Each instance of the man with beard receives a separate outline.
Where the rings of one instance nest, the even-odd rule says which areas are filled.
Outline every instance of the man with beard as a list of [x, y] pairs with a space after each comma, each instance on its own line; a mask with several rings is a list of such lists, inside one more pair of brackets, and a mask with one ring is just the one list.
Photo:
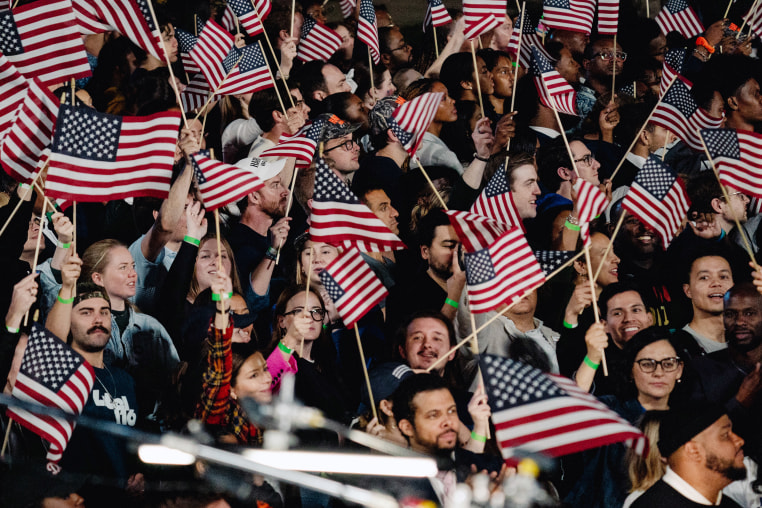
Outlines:
[[465, 273], [459, 265], [458, 256], [460, 241], [446, 214], [440, 210], [434, 210], [424, 217], [418, 228], [418, 232], [421, 256], [426, 264], [425, 270], [420, 270], [412, 276], [401, 280], [392, 290], [387, 300], [387, 327], [393, 333], [405, 317], [419, 311], [441, 311], [450, 321], [454, 318], [465, 283]]
[[389, 70], [393, 76], [398, 70], [411, 67], [412, 57], [412, 47], [407, 43], [398, 26], [389, 26], [387, 27], [380, 27], [378, 31], [381, 61]]
[[[431, 481], [440, 503], [446, 505], [455, 488], [457, 481], [463, 481], [470, 472], [471, 464], [480, 461], [479, 469], [498, 470], [502, 461], [496, 458], [491, 461], [485, 455], [466, 452], [458, 445], [458, 431], [461, 425], [459, 420], [456, 401], [452, 393], [440, 376], [432, 374], [416, 374], [405, 378], [392, 396], [392, 410], [399, 429], [413, 450], [435, 457], [438, 463], [439, 473]], [[484, 436], [479, 434], [475, 428], [471, 438], [478, 441], [484, 440]], [[486, 395], [482, 395], [481, 403], [486, 405]]]
[[664, 476], [632, 504], [632, 508], [661, 507], [678, 508], [711, 505], [729, 508], [739, 506], [728, 497], [722, 495], [722, 489], [734, 481], [744, 479], [746, 475], [743, 450], [744, 440], [733, 432], [731, 420], [721, 406], [712, 403], [673, 409], [666, 413], [661, 422], [658, 446], [662, 457], [666, 458], [668, 465]]
[[759, 402], [759, 394], [762, 389], [762, 376], [760, 376], [760, 362], [762, 362], [762, 296], [751, 283], [744, 282], [735, 285], [726, 294], [724, 300], [724, 311], [722, 316], [728, 348], [693, 360], [692, 364], [696, 375], [690, 386], [691, 399], [698, 401], [708, 401], [724, 405], [742, 435], [749, 441], [749, 447], [756, 452], [761, 449], [757, 430], [762, 412], [762, 406]]
[[[288, 198], [287, 182], [283, 181], [281, 173], [284, 166], [280, 164], [268, 164], [262, 165], [258, 159], [247, 158], [236, 163], [239, 167], [248, 168], [265, 183], [264, 187], [248, 194], [238, 201], [237, 205], [241, 214], [239, 222], [232, 227], [228, 239], [233, 252], [241, 281], [260, 281], [272, 276], [278, 249], [284, 244], [288, 235], [290, 217], [284, 217]], [[256, 287], [254, 292], [260, 296], [266, 293], [266, 289]]]

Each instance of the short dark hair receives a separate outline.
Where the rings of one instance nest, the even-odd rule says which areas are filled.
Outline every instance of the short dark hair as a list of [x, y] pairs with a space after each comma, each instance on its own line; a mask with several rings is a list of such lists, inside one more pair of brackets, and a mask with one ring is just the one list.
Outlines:
[[610, 299], [619, 294], [626, 292], [633, 291], [638, 294], [645, 305], [647, 305], [647, 299], [645, 294], [639, 286], [634, 282], [625, 280], [613, 283], [608, 285], [603, 288], [598, 299], [598, 306], [600, 311], [600, 315], [602, 319], [606, 318], [608, 310], [608, 303]]
[[435, 319], [441, 322], [447, 329], [449, 342], [451, 347], [457, 345], [457, 336], [452, 321], [438, 310], [421, 310], [408, 315], [401, 323], [395, 335], [394, 348], [394, 355], [399, 357], [399, 348], [405, 346], [407, 337], [407, 329], [414, 320], [428, 318]]
[[759, 65], [757, 61], [744, 55], [718, 54], [706, 64], [704, 76], [711, 80], [721, 94], [725, 103], [729, 97], [737, 95], [741, 87], [747, 82], [752, 79], [756, 79], [759, 71]]
[[690, 274], [695, 264], [699, 259], [707, 257], [719, 257], [725, 260], [728, 264], [732, 273], [733, 264], [731, 262], [730, 257], [730, 253], [726, 247], [718, 246], [712, 246], [701, 249], [699, 252], [696, 252], [689, 256], [685, 265], [685, 269], [683, 275], [683, 283], [688, 284], [690, 283]]
[[421, 219], [417, 229], [418, 235], [418, 242], [420, 246], [425, 246], [429, 247], [432, 245], [435, 235], [435, 231], [437, 227], [451, 225], [448, 217], [441, 209], [434, 209]]
[[365, 197], [369, 193], [377, 190], [381, 190], [387, 192], [384, 186], [375, 178], [365, 178], [361, 179], [355, 179], [352, 188], [352, 190], [362, 203], [367, 204]]
[[[537, 150], [536, 157], [538, 170], [538, 174], [545, 187], [552, 192], [556, 192], [564, 181], [557, 172], [559, 168], [567, 168], [574, 171], [565, 142], [562, 136], [558, 136], [557, 138], [550, 140], [544, 144]], [[580, 139], [569, 139], [569, 144], [571, 141]]]
[[464, 52], [462, 53], [455, 53], [451, 55], [443, 62], [440, 73], [440, 79], [447, 88], [449, 96], [457, 101], [460, 100], [463, 90], [461, 83], [463, 81], [473, 82], [475, 73], [472, 55], [468, 53]]
[[392, 396], [392, 408], [395, 419], [399, 425], [400, 420], [406, 420], [414, 425], [415, 413], [417, 409], [413, 402], [416, 395], [423, 392], [435, 391], [443, 389], [450, 391], [445, 382], [440, 376], [430, 373], [421, 373], [409, 376], [402, 381]]
[[250, 116], [255, 119], [260, 128], [265, 132], [271, 131], [275, 125], [275, 121], [273, 117], [273, 112], [281, 110], [281, 103], [278, 97], [278, 92], [284, 104], [290, 104], [289, 100], [290, 92], [281, 81], [276, 81], [275, 86], [253, 93], [248, 108]]
[[297, 77], [301, 85], [301, 91], [304, 97], [312, 99], [313, 92], [318, 91], [328, 92], [327, 86], [322, 71], [323, 67], [328, 64], [322, 60], [313, 60], [302, 65]]
[[492, 48], [485, 48], [477, 51], [477, 55], [483, 59], [488, 70], [492, 71], [497, 64], [500, 57], [503, 57], [513, 61], [513, 57], [508, 53], [504, 51], [491, 49]]

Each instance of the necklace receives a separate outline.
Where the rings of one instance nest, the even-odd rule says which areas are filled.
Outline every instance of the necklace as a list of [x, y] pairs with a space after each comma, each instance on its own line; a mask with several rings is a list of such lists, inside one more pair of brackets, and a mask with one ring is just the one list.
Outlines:
[[[95, 372], [95, 370], [94, 369], [95, 376], [97, 381], [108, 394], [111, 398], [113, 401], [114, 397], [113, 395], [103, 383]], [[114, 388], [115, 391], [116, 389], [116, 385], [115, 380], [113, 376], [108, 368], [104, 363], [103, 367], [109, 375], [111, 377], [112, 385]]]

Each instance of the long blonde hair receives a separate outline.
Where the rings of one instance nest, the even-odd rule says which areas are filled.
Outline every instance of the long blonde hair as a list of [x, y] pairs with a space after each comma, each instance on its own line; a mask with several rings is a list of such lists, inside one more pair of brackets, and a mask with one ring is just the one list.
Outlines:
[[644, 491], [648, 489], [658, 481], [664, 474], [666, 470], [666, 466], [663, 461], [657, 446], [659, 438], [659, 427], [664, 411], [646, 411], [639, 426], [648, 439], [650, 444], [648, 454], [644, 456], [639, 455], [630, 449], [628, 449], [626, 461], [628, 465], [628, 473], [632, 486], [629, 492]]
[[82, 261], [81, 280], [89, 282], [94, 282], [91, 276], [95, 273], [102, 273], [104, 268], [107, 266], [110, 260], [110, 253], [114, 248], [121, 247], [127, 248], [127, 246], [118, 240], [114, 239], [105, 239], [94, 243], [87, 248], [82, 257]]

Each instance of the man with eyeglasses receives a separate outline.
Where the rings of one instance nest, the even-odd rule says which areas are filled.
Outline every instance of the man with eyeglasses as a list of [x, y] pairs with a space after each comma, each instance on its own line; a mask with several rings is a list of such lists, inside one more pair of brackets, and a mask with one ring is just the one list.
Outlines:
[[353, 138], [353, 134], [361, 125], [346, 122], [333, 115], [328, 120], [321, 139], [324, 144], [323, 157], [328, 165], [340, 179], [350, 185], [355, 171], [359, 170], [359, 162], [360, 146]]
[[622, 74], [623, 66], [627, 56], [618, 42], [615, 47], [613, 38], [603, 37], [590, 42], [585, 50], [583, 64], [585, 71], [585, 81], [577, 96], [577, 107], [579, 115], [583, 120], [591, 112], [598, 98], [602, 95], [611, 92], [612, 78], [614, 74], [618, 76]]
[[380, 27], [378, 31], [379, 39], [381, 61], [389, 70], [393, 76], [400, 69], [411, 67], [412, 59], [412, 47], [407, 43], [398, 26], [388, 26], [386, 27]]

